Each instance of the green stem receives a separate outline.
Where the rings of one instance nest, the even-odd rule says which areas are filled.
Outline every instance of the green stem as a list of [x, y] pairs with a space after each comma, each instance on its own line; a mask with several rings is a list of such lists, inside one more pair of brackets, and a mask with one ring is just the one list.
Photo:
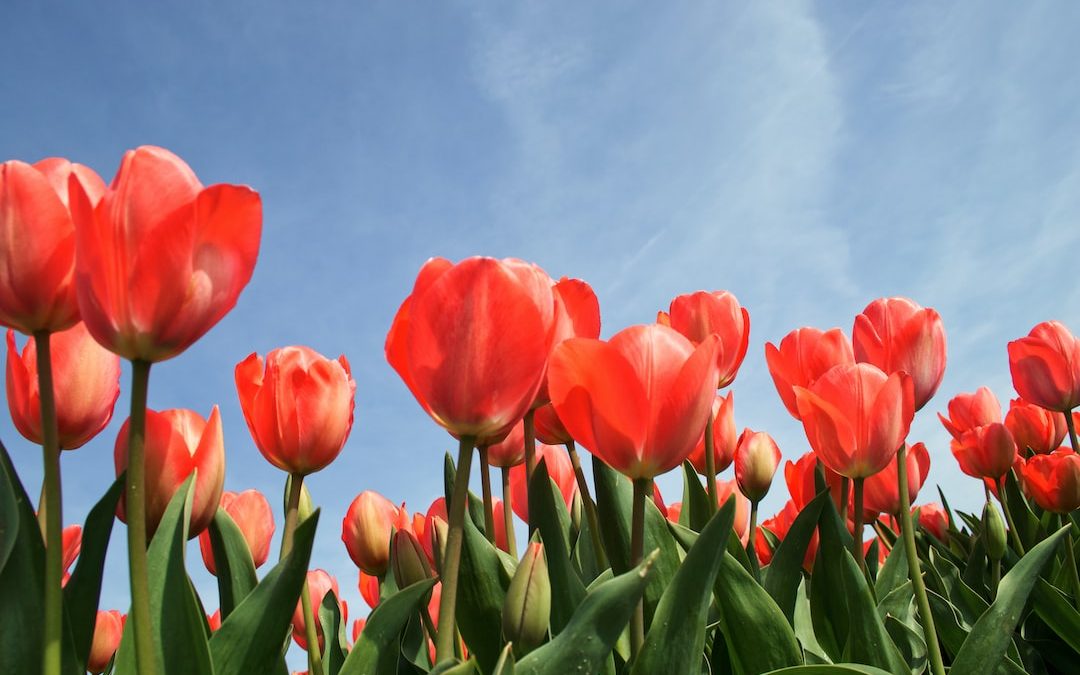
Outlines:
[[452, 658], [454, 654], [454, 647], [456, 600], [463, 534], [463, 528], [474, 439], [464, 436], [459, 443], [458, 461], [449, 514], [450, 521], [442, 569], [442, 588], [436, 646], [436, 663]]
[[148, 578], [145, 490], [145, 464], [144, 449], [148, 388], [151, 363], [135, 359], [132, 363], [132, 384], [128, 456], [126, 475], [125, 511], [127, 523], [130, 584], [132, 604], [129, 619], [133, 624], [133, 630], [137, 670], [142, 675], [155, 675], [158, 671], [157, 656], [153, 637]]
[[[1065, 546], [1066, 548], [1066, 566], [1070, 574], [1074, 592], [1074, 605], [1080, 611], [1080, 575], [1078, 571], [1074, 550], [1072, 535], [1072, 528], [1070, 522], [1070, 528], [1066, 534]], [[1062, 518], [1068, 523], [1069, 517], [1067, 515]]]
[[864, 486], [864, 478], [854, 478], [852, 482], [854, 487], [854, 497], [853, 512], [854, 530], [853, 553], [861, 571], [866, 575], [867, 571], [865, 556], [863, 548], [864, 536], [863, 508]]
[[512, 494], [510, 486], [510, 467], [501, 467], [504, 530], [506, 531], [507, 551], [513, 558], [517, 559], [516, 540], [514, 529], [512, 503]]
[[485, 533], [488, 540], [494, 545], [496, 541], [495, 532], [495, 522], [493, 508], [493, 501], [490, 477], [490, 469], [488, 461], [488, 448], [480, 445], [479, 450], [483, 501], [484, 505]]
[[606, 569], [609, 565], [602, 543], [596, 506], [591, 497], [586, 479], [574, 441], [570, 440], [565, 445], [573, 467], [578, 487], [586, 514], [591, 539], [597, 563], [601, 570]]
[[1080, 453], [1080, 442], [1078, 439], [1074, 421], [1071, 410], [1065, 413], [1064, 413], [1072, 447], [1075, 452]]
[[45, 570], [45, 615], [43, 673], [47, 675], [58, 675], [61, 671], [61, 646], [63, 611], [62, 600], [62, 513], [60, 457], [50, 350], [50, 333], [46, 331], [34, 332], [38, 373], [44, 468], [43, 497], [46, 553]]
[[[323, 675], [322, 655], [318, 640], [318, 635], [316, 625], [317, 617], [313, 610], [309, 588], [305, 578], [301, 594], [301, 603], [305, 627], [305, 637], [308, 647], [307, 652], [310, 675]], [[324, 636], [325, 640], [329, 640], [331, 636]]]
[[761, 576], [759, 563], [755, 547], [758, 513], [759, 501], [751, 501], [751, 506], [749, 530], [749, 540], [746, 548], [747, 552], [755, 578], [760, 583]]
[[[651, 480], [639, 478], [633, 481], [632, 523], [631, 540], [631, 567], [638, 565], [643, 557], [644, 535], [644, 520], [645, 502], [649, 495]], [[631, 662], [640, 651], [644, 641], [644, 614], [643, 599], [639, 601], [631, 620]]]
[[718, 498], [716, 482], [714, 425], [712, 412], [710, 407], [704, 434], [705, 471], [706, 475], [706, 486], [709, 504], [707, 512], [710, 518], [718, 511]]
[[[287, 482], [286, 515], [279, 556], [279, 560], [285, 558], [292, 551], [295, 531], [298, 523], [299, 505], [302, 494], [304, 476], [300, 474], [291, 474]], [[307, 651], [308, 655], [309, 670], [312, 675], [322, 675], [323, 671], [321, 651], [318, 644], [317, 623], [317, 616], [313, 610], [309, 588], [305, 577], [301, 595], [301, 606], [304, 619], [305, 637], [308, 647]]]
[[298, 514], [304, 479], [303, 475], [290, 475], [287, 484], [287, 492], [285, 521], [279, 553], [279, 560], [284, 558], [292, 551], [295, 530], [298, 523]]
[[1017, 552], [1022, 557], [1025, 553], [1025, 548], [1021, 541], [1012, 516], [1005, 490], [1005, 477], [998, 478], [999, 501], [1005, 516], [1009, 532], [1013, 545]]
[[526, 487], [530, 482], [537, 463], [536, 456], [536, 444], [534, 418], [534, 411], [530, 410], [523, 418], [526, 477]]
[[911, 515], [907, 473], [906, 446], [902, 444], [897, 454], [898, 480], [898, 488], [900, 503], [901, 526], [910, 579], [913, 585], [931, 668], [932, 675], [946, 675], [937, 635], [915, 544], [914, 528]]
[[842, 477], [841, 482], [840, 503], [839, 505], [841, 521], [846, 525], [848, 518], [848, 506], [851, 480], [846, 477]]

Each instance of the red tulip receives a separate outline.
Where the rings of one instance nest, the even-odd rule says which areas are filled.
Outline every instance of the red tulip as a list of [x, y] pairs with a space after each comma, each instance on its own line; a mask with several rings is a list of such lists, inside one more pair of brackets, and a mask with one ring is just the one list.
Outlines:
[[[868, 511], [897, 515], [900, 510], [900, 498], [898, 486], [898, 458], [894, 458], [884, 469], [866, 479], [864, 485], [864, 509]], [[908, 504], [913, 503], [926, 479], [930, 468], [930, 457], [925, 445], [920, 442], [909, 446], [905, 455], [908, 487]]]
[[[239, 493], [226, 491], [221, 494], [220, 506], [233, 520], [240, 530], [251, 554], [255, 567], [261, 567], [268, 559], [270, 543], [275, 529], [272, 511], [266, 498], [259, 490], [250, 489]], [[209, 572], [216, 576], [216, 568], [210, 538], [209, 531], [205, 531], [199, 536], [200, 550], [205, 564]]]
[[912, 512], [918, 511], [918, 520], [921, 527], [940, 541], [944, 542], [948, 542], [948, 529], [949, 525], [948, 516], [941, 504], [935, 503], [930, 503], [912, 507]]
[[354, 621], [352, 629], [352, 639], [354, 643], [358, 641], [361, 634], [366, 624], [366, 618], [359, 618]]
[[63, 528], [62, 533], [62, 568], [63, 572], [62, 585], [65, 585], [70, 577], [69, 569], [81, 552], [82, 528], [78, 525], [71, 525]]
[[[147, 408], [144, 452], [145, 470], [147, 535], [152, 536], [172, 497], [192, 472], [197, 470], [188, 535], [189, 539], [198, 536], [209, 524], [217, 510], [223, 489], [225, 462], [222, 427], [218, 407], [214, 406], [207, 421], [192, 410], [175, 409], [158, 412]], [[123, 424], [116, 440], [114, 458], [117, 476], [127, 468], [129, 442], [128, 438], [130, 419]], [[118, 516], [125, 522], [124, 502], [122, 497]]]
[[911, 377], [914, 390], [914, 410], [920, 410], [935, 393], [942, 380], [946, 363], [946, 339], [940, 315], [932, 308], [923, 308], [907, 298], [881, 298], [872, 302], [856, 317], [852, 335], [855, 358], [858, 362], [874, 364], [887, 374], [905, 372]]
[[798, 420], [799, 415], [793, 390], [793, 386], [808, 387], [817, 379], [836, 365], [850, 365], [855, 363], [851, 342], [838, 327], [824, 332], [816, 328], [804, 327], [792, 331], [782, 339], [778, 348], [771, 343], [766, 343], [765, 350], [766, 361], [776, 389], [789, 413]]
[[726, 291], [698, 291], [693, 293], [681, 295], [672, 300], [669, 310], [668, 325], [689, 339], [695, 346], [701, 344], [711, 335], [717, 335], [719, 344], [716, 354], [718, 372], [717, 389], [726, 386], [734, 380], [747, 351], [750, 328], [750, 319], [748, 311], [740, 305], [734, 295]]
[[1052, 411], [1067, 412], [1080, 405], [1080, 342], [1061, 322], [1050, 321], [1037, 324], [1027, 336], [1008, 343], [1009, 364], [1014, 387], [1023, 399]]
[[1048, 454], [1061, 445], [1067, 432], [1066, 420], [1062, 413], [1048, 410], [1040, 406], [1028, 402], [1021, 398], [1012, 400], [1004, 422], [1016, 442], [1018, 449], [1038, 454]]
[[360, 570], [358, 586], [362, 597], [369, 607], [373, 609], [379, 604], [381, 597], [380, 582], [378, 577]]
[[[70, 329], [50, 335], [50, 351], [60, 448], [69, 450], [79, 448], [99, 433], [110, 422], [119, 393], [120, 365], [119, 358], [101, 347], [89, 335], [81, 321]], [[6, 375], [7, 397], [13, 421], [20, 433], [33, 443], [42, 444], [40, 398], [36, 360], [38, 356], [34, 340], [27, 341], [21, 356], [16, 347], [14, 332], [7, 332], [8, 357]]]
[[89, 168], [58, 158], [50, 158], [32, 165], [14, 160], [0, 164], [0, 241], [5, 242], [0, 248], [0, 324], [30, 334], [39, 331], [62, 331], [74, 325], [79, 319], [74, 282], [76, 233], [69, 207], [69, 181], [80, 185], [80, 191], [92, 205], [99, 201], [105, 189], [102, 179]]
[[556, 302], [549, 277], [539, 267], [519, 261], [474, 257], [455, 264], [443, 259], [430, 259], [419, 272], [411, 295], [402, 303], [386, 339], [386, 357], [428, 415], [457, 438], [470, 437], [478, 442], [501, 437], [528, 412], [539, 392], [555, 333]]
[[524, 430], [524, 422], [517, 422], [505, 438], [486, 447], [488, 463], [493, 467], [508, 468], [520, 464], [525, 461]]
[[540, 442], [552, 445], [564, 445], [574, 440], [560, 420], [553, 406], [549, 403], [536, 409], [534, 416], [534, 423], [536, 439]]
[[669, 505], [665, 511], [665, 514], [668, 520], [675, 523], [679, 523], [682, 509], [682, 501], [678, 502], [675, 502]]
[[810, 444], [821, 460], [834, 471], [850, 478], [864, 478], [880, 471], [891, 461], [907, 434], [914, 414], [913, 384], [911, 378], [904, 372], [887, 375], [873, 365], [862, 363], [856, 365], [836, 366], [807, 388], [796, 386], [794, 390], [801, 418]]
[[363, 491], [352, 501], [342, 522], [342, 540], [352, 560], [359, 568], [372, 575], [381, 576], [386, 573], [389, 562], [391, 532], [395, 529], [411, 529], [411, 524], [404, 506], [400, 508], [375, 491]]
[[675, 468], [687, 457], [702, 434], [711, 403], [715, 395], [717, 337], [708, 337], [697, 349], [684, 337], [670, 328], [654, 324], [628, 328], [616, 334], [607, 342], [582, 338], [567, 340], [557, 347], [552, 356], [549, 371], [549, 385], [553, 404], [566, 429], [584, 446], [612, 467], [632, 478], [650, 478]]
[[748, 543], [749, 516], [751, 505], [749, 500], [739, 491], [735, 480], [723, 480], [717, 479], [717, 507], [723, 507], [732, 498], [735, 502], [735, 512], [733, 530], [744, 546]]
[[[785, 505], [782, 510], [772, 517], [764, 521], [755, 536], [755, 551], [761, 564], [766, 565], [770, 563], [775, 552], [770, 544], [763, 530], [767, 530], [771, 533], [781, 542], [785, 539], [801, 509], [790, 499]], [[808, 571], [812, 569], [819, 543], [818, 533], [815, 529], [804, 556], [803, 567]]]
[[1062, 514], [1067, 514], [1080, 508], [1080, 456], [1069, 448], [1062, 447], [1049, 454], [1034, 455], [1025, 462], [1022, 469], [1024, 491], [1044, 510]]
[[767, 494], [781, 458], [781, 452], [772, 437], [767, 432], [755, 432], [747, 427], [739, 438], [734, 460], [736, 479], [741, 493], [752, 502], [758, 502]]
[[[815, 497], [817, 492], [815, 474], [818, 458], [813, 452], [807, 452], [794, 462], [789, 460], [785, 465], [785, 482], [792, 500], [796, 506], [797, 510], [801, 510]], [[822, 463], [822, 468], [824, 472], [827, 485], [838, 508], [841, 506], [840, 501], [842, 485], [842, 476], [833, 471]]]
[[662, 514], [666, 514], [668, 510], [658, 485], [654, 481], [653, 486], [653, 492], [652, 496], [654, 504]]
[[123, 629], [123, 617], [119, 611], [115, 610], [97, 611], [92, 642], [87, 660], [87, 670], [96, 675], [105, 671], [113, 657], [121, 640]]
[[445, 529], [449, 520], [445, 497], [438, 497], [431, 504], [425, 514], [422, 526], [418, 528], [414, 523], [414, 532], [418, 537], [432, 567], [436, 567], [435, 548], [435, 541], [437, 525], [435, 521], [439, 519]]
[[1000, 423], [1002, 419], [1001, 407], [992, 391], [984, 386], [972, 394], [962, 393], [955, 396], [949, 401], [948, 407], [949, 417], [938, 414], [939, 418], [946, 429], [955, 439], [959, 439], [964, 433], [974, 428], [994, 423]]
[[[714, 466], [716, 473], [720, 473], [728, 467], [734, 459], [738, 438], [733, 409], [733, 392], [729, 392], [726, 396], [716, 396], [712, 402]], [[688, 458], [698, 473], [703, 476], [707, 473], [705, 450], [705, 437], [703, 433]]]
[[[577, 493], [576, 476], [567, 452], [563, 448], [537, 443], [537, 464], [545, 459], [549, 476], [557, 485], [568, 509], [572, 506], [574, 497]], [[525, 522], [529, 523], [528, 491], [524, 464], [518, 464], [510, 469], [511, 506], [515, 514]], [[496, 523], [500, 522], [501, 518], [496, 518]]]
[[219, 608], [212, 614], [207, 617], [207, 621], [211, 632], [216, 632], [221, 626], [222, 621], [221, 616], [221, 612]]
[[[322, 569], [315, 569], [307, 572], [307, 583], [311, 601], [311, 607], [316, 618], [324, 598], [329, 591], [333, 591], [338, 603], [342, 623], [347, 624], [348, 612], [346, 603], [342, 602], [338, 584], [335, 578]], [[306, 638], [306, 620], [302, 608], [302, 603], [298, 601], [292, 617], [292, 636], [294, 640], [301, 649], [307, 650], [308, 646]], [[320, 651], [324, 649], [324, 640], [321, 622], [315, 621]]]
[[974, 428], [966, 432], [960, 438], [952, 440], [950, 447], [963, 472], [972, 477], [997, 480], [1006, 474], [1017, 459], [1017, 448], [1014, 439], [1004, 424], [995, 423]]
[[71, 209], [77, 232], [76, 286], [80, 315], [97, 342], [127, 359], [157, 362], [176, 356], [200, 338], [232, 309], [251, 277], [258, 254], [262, 222], [261, 197], [248, 187], [222, 184], [204, 188], [189, 167], [178, 156], [158, 147], [144, 146], [126, 153], [116, 176], [96, 206], [77, 181], [71, 180]]
[[[556, 308], [552, 349], [565, 340], [576, 337], [597, 339], [600, 334], [600, 313], [598, 300], [591, 286], [582, 280], [564, 277], [554, 284], [552, 290], [556, 303]], [[532, 407], [536, 408], [548, 404], [550, 400], [546, 375]]]
[[254, 352], [236, 366], [235, 378], [241, 406], [251, 434], [262, 455], [276, 467], [293, 474], [305, 475], [321, 470], [334, 460], [342, 450], [352, 428], [355, 391], [356, 386], [348, 362], [343, 355], [331, 361], [308, 347], [293, 346], [270, 351], [265, 361]]

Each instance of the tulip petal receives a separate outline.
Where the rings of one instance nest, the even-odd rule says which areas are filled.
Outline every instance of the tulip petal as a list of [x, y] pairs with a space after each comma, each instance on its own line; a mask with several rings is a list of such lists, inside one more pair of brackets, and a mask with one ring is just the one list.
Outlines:
[[650, 451], [647, 457], [643, 457], [643, 462], [652, 465], [655, 475], [667, 472], [682, 463], [693, 449], [698, 439], [702, 437], [715, 397], [718, 368], [716, 355], [720, 348], [718, 335], [713, 334], [703, 341], [677, 371], [677, 375], [660, 400], [661, 405], [650, 428], [651, 434], [645, 445]]

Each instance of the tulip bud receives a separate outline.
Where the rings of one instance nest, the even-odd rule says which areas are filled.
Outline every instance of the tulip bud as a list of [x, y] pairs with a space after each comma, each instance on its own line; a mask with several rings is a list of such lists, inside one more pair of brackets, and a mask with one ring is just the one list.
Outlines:
[[380, 576], [386, 573], [389, 563], [391, 531], [399, 515], [398, 508], [382, 495], [372, 491], [364, 491], [353, 500], [343, 520], [342, 527], [342, 539], [351, 558], [357, 566], [370, 574]]
[[426, 556], [415, 534], [408, 530], [397, 530], [393, 536], [391, 547], [391, 558], [394, 578], [399, 588], [405, 588], [417, 582], [432, 578], [431, 571], [427, 562]]
[[120, 642], [123, 630], [123, 617], [117, 610], [97, 611], [92, 642], [87, 660], [87, 669], [92, 673], [98, 674], [105, 671], [118, 647]]
[[542, 544], [535, 542], [529, 544], [507, 591], [502, 614], [502, 624], [504, 637], [513, 643], [515, 654], [522, 655], [539, 645], [543, 640], [548, 630], [551, 604], [551, 587]]
[[765, 432], [755, 432], [748, 428], [741, 433], [735, 453], [735, 472], [739, 488], [743, 495], [753, 502], [758, 502], [767, 494], [781, 458], [781, 452], [773, 439]]
[[[271, 539], [275, 529], [271, 508], [265, 496], [257, 490], [248, 490], [238, 493], [225, 491], [221, 497], [220, 506], [234, 521], [244, 538], [256, 569], [264, 564], [268, 558]], [[209, 530], [205, 530], [199, 537], [200, 549], [205, 564], [209, 572], [216, 576], [216, 568]]]
[[1049, 454], [1033, 456], [1022, 465], [1024, 490], [1043, 510], [1061, 514], [1067, 514], [1080, 508], [1080, 455], [1068, 448], [1062, 447]]
[[440, 517], [436, 516], [431, 519], [432, 525], [430, 534], [432, 546], [434, 566], [437, 572], [442, 575], [442, 561], [444, 558], [448, 536], [448, 525], [447, 521]]
[[1007, 544], [1005, 525], [996, 508], [992, 504], [988, 503], [984, 506], [983, 515], [984, 536], [987, 553], [991, 560], [998, 561], [1003, 557]]

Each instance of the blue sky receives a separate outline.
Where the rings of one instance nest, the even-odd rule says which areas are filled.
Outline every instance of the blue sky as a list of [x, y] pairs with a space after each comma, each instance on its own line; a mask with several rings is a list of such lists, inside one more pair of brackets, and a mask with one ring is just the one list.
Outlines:
[[[785, 413], [764, 366], [763, 345], [802, 325], [850, 329], [854, 315], [876, 296], [905, 295], [941, 311], [949, 337], [949, 363], [941, 392], [917, 418], [911, 438], [926, 440], [933, 460], [931, 479], [969, 510], [981, 499], [979, 485], [959, 474], [936, 416], [951, 395], [988, 384], [1005, 406], [1012, 393], [1004, 344], [1053, 317], [1080, 331], [1080, 286], [1073, 282], [1080, 209], [1080, 45], [1074, 36], [1080, 5], [1059, 2], [855, 3], [213, 3], [64, 3], [15, 1], [0, 9], [0, 39], [10, 57], [1, 77], [0, 156], [31, 161], [56, 154], [90, 165], [109, 181], [124, 150], [142, 144], [162, 144], [187, 159], [203, 181], [249, 183], [262, 193], [266, 220], [259, 264], [235, 311], [179, 359], [154, 366], [151, 407], [223, 408], [229, 489], [259, 488], [278, 506], [284, 477], [255, 451], [239, 410], [231, 370], [247, 354], [297, 342], [352, 361], [358, 407], [352, 437], [335, 465], [308, 481], [324, 513], [313, 562], [338, 576], [354, 617], [361, 608], [354, 568], [339, 541], [340, 519], [353, 495], [370, 488], [420, 510], [442, 489], [441, 460], [451, 440], [424, 415], [382, 357], [384, 335], [419, 266], [428, 256], [514, 255], [536, 261], [552, 274], [584, 277], [600, 296], [605, 335], [652, 318], [674, 295], [703, 288], [733, 291], [752, 314], [751, 351], [736, 382], [736, 424], [771, 431], [789, 459], [807, 449], [801, 427]], [[96, 441], [64, 456], [65, 521], [78, 523], [114, 476], [111, 445], [126, 412], [128, 370], [116, 420]], [[31, 494], [40, 484], [40, 452], [18, 436], [5, 415], [0, 431]], [[117, 528], [102, 605], [127, 607], [122, 528]], [[214, 587], [192, 545], [190, 566], [209, 608], [216, 604]], [[763, 506], [769, 514], [787, 497], [779, 484]], [[673, 501], [677, 482], [671, 476], [660, 483]]]

